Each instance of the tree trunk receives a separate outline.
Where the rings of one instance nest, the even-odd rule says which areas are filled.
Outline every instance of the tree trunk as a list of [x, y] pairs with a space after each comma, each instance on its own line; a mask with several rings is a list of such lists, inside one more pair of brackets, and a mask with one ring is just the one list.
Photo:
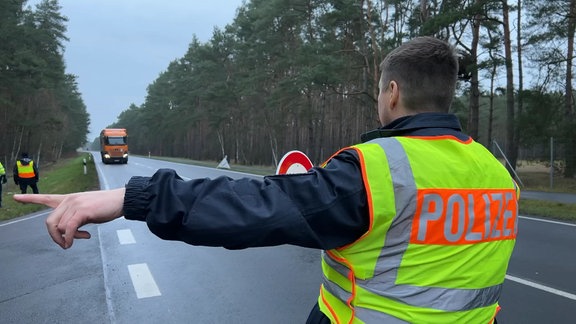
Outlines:
[[576, 126], [576, 116], [574, 104], [572, 81], [572, 71], [574, 55], [574, 41], [576, 22], [576, 0], [570, 0], [570, 8], [568, 21], [567, 50], [566, 80], [565, 101], [565, 107], [567, 127], [566, 163], [566, 167], [564, 175], [567, 178], [572, 178], [576, 173], [576, 132], [574, 129]]
[[492, 72], [490, 78], [490, 87], [489, 108], [488, 129], [486, 147], [490, 147], [492, 141], [493, 125], [494, 103], [495, 92], [494, 91], [495, 78], [497, 67], [495, 63], [494, 63], [492, 67]]
[[372, 77], [372, 95], [375, 102], [374, 106], [377, 113], [378, 108], [377, 104], [377, 100], [379, 93], [379, 65], [381, 60], [382, 60], [379, 47], [378, 46], [378, 41], [374, 27], [372, 23], [372, 0], [367, 0], [367, 11], [368, 25], [370, 36], [372, 48], [372, 69], [371, 73]]
[[518, 150], [515, 139], [515, 107], [514, 98], [513, 67], [511, 45], [509, 19], [509, 8], [506, 0], [502, 0], [503, 17], [504, 41], [506, 76], [506, 113], [506, 148], [505, 150], [507, 158], [510, 164], [506, 166], [511, 175], [514, 176], [514, 171], [516, 168]]
[[[522, 0], [517, 0], [517, 9], [518, 13], [517, 18], [517, 33], [516, 37], [517, 43], [517, 50], [518, 72], [518, 95], [517, 93], [518, 111], [517, 109], [518, 116], [521, 116], [523, 111], [523, 75], [522, 52], [522, 22], [521, 18], [522, 4]], [[520, 128], [515, 126], [514, 139], [514, 145], [518, 151], [519, 147], [520, 137]]]
[[[476, 13], [472, 22], [473, 29], [472, 42], [470, 51], [470, 55], [472, 62], [471, 72], [470, 87], [469, 114], [467, 127], [466, 131], [474, 140], [478, 140], [479, 134], [479, 99], [480, 95], [479, 86], [477, 62], [478, 62], [477, 51], [479, 40], [479, 35], [481, 16]], [[478, 3], [481, 0], [477, 0]]]

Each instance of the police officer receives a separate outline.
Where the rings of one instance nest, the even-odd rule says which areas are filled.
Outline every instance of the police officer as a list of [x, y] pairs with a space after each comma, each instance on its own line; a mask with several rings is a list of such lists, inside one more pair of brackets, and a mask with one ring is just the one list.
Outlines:
[[6, 183], [7, 181], [6, 175], [5, 173], [5, 169], [1, 162], [0, 163], [0, 209], [2, 206], [2, 185]]
[[75, 238], [89, 238], [91, 234], [78, 228], [86, 224], [107, 222], [124, 215], [126, 219], [145, 221], [152, 232], [163, 239], [178, 240], [195, 245], [220, 246], [232, 249], [289, 244], [322, 249], [322, 269], [324, 278], [317, 303], [309, 314], [308, 323], [493, 323], [500, 307], [498, 302], [517, 233], [517, 199], [515, 183], [501, 163], [487, 149], [462, 132], [457, 116], [448, 113], [455, 93], [458, 65], [454, 49], [444, 41], [429, 37], [419, 37], [407, 42], [388, 54], [381, 65], [378, 112], [382, 127], [362, 136], [363, 143], [339, 151], [321, 167], [314, 167], [308, 173], [270, 176], [262, 180], [226, 178], [183, 180], [172, 170], [159, 170], [151, 177], [132, 177], [125, 188], [67, 195], [14, 195], [16, 201], [43, 204], [56, 208], [46, 221], [51, 238], [63, 248], [69, 248]]
[[39, 180], [39, 174], [38, 169], [36, 165], [26, 152], [23, 152], [20, 159], [16, 161], [13, 171], [15, 185], [19, 185], [22, 193], [23, 194], [27, 193], [27, 187], [30, 186], [34, 194], [38, 194], [39, 192], [37, 185], [37, 183]]

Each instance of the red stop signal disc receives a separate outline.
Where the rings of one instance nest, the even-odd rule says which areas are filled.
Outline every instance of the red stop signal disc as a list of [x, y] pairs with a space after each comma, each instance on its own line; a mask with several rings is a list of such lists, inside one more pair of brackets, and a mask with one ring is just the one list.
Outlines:
[[285, 154], [278, 165], [276, 172], [277, 175], [284, 174], [288, 174], [305, 173], [314, 166], [313, 165], [309, 158], [302, 152], [297, 150], [293, 150]]

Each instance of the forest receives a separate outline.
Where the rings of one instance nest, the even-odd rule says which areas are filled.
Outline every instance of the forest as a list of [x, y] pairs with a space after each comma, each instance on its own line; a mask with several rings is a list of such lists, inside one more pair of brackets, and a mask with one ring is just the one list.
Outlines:
[[67, 152], [72, 152], [85, 143], [89, 125], [89, 116], [78, 89], [75, 75], [67, 74], [63, 56], [66, 40], [66, 26], [67, 18], [60, 14], [60, 7], [57, 1], [43, 1], [33, 10], [25, 8], [25, 0], [0, 0], [0, 159], [6, 167], [13, 165], [21, 152], [27, 152], [36, 159], [38, 164], [56, 161]]
[[[460, 119], [464, 130], [503, 159], [511, 172], [521, 159], [546, 160], [550, 158], [550, 143], [554, 140], [554, 156], [563, 175], [570, 178], [576, 175], [576, 118], [573, 89], [574, 34], [576, 26], [576, 0], [386, 0], [249, 0], [239, 7], [233, 21], [221, 28], [215, 28], [210, 41], [200, 42], [191, 30], [188, 51], [168, 65], [148, 86], [146, 98], [141, 105], [129, 104], [110, 127], [128, 128], [131, 153], [219, 161], [226, 155], [231, 163], [275, 165], [286, 151], [297, 149], [307, 154], [315, 164], [320, 164], [338, 149], [358, 142], [362, 133], [380, 126], [377, 120], [378, 66], [389, 50], [416, 36], [428, 35], [447, 40], [456, 47], [460, 56], [460, 78], [456, 100], [451, 109]], [[0, 123], [2, 159], [12, 159], [23, 146], [49, 159], [57, 159], [63, 153], [85, 143], [89, 120], [73, 76], [65, 74], [62, 58], [66, 18], [60, 15], [58, 1], [46, 0], [34, 10], [22, 9], [21, 1], [0, 0]], [[39, 135], [33, 131], [40, 128], [47, 131]]]

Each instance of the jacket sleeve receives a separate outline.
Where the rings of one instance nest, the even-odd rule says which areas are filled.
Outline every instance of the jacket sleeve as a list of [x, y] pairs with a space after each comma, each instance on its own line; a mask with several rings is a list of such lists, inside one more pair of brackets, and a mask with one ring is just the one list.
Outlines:
[[367, 231], [369, 219], [366, 195], [356, 153], [352, 151], [343, 151], [332, 159], [325, 168], [313, 168], [309, 173], [265, 177], [261, 179], [244, 178], [235, 180], [227, 177], [199, 179], [184, 181], [173, 170], [161, 169], [151, 177], [134, 177], [127, 183], [124, 205], [124, 215], [128, 219], [145, 221], [152, 232], [163, 239], [183, 241], [193, 245], [221, 246], [231, 249], [288, 244], [325, 249], [336, 248], [353, 242]]
[[39, 171], [37, 166], [35, 162], [33, 165], [33, 168], [35, 176], [35, 180], [38, 181], [39, 181]]
[[13, 171], [13, 178], [15, 183], [18, 184], [19, 179], [18, 172], [17, 164], [14, 164]]

